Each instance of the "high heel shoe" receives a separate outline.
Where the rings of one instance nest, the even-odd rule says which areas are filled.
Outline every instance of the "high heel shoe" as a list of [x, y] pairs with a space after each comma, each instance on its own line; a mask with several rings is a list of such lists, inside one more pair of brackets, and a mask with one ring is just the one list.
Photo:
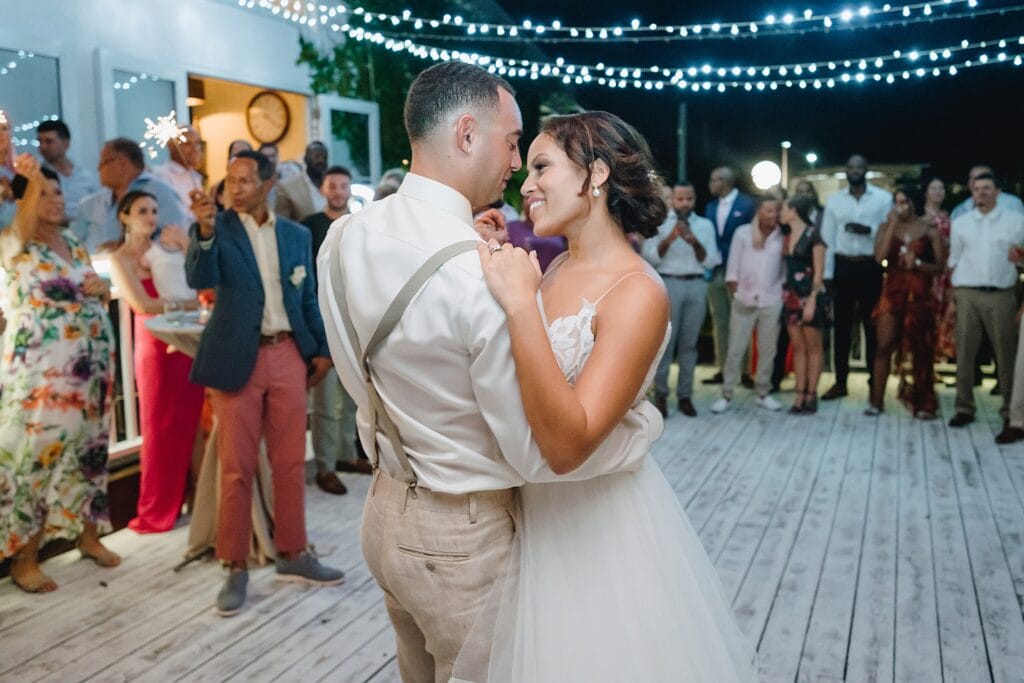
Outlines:
[[818, 405], [818, 400], [816, 395], [812, 394], [806, 394], [804, 403], [803, 405], [802, 414], [812, 415], [817, 413]]
[[795, 397], [794, 403], [788, 411], [789, 414], [793, 415], [797, 415], [802, 414], [804, 410], [803, 397], [804, 395], [800, 392], [796, 392]]

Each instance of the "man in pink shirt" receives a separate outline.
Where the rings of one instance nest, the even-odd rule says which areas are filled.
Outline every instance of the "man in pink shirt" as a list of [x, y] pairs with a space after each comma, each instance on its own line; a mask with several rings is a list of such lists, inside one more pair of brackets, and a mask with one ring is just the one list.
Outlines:
[[756, 328], [758, 353], [755, 386], [757, 405], [771, 411], [780, 411], [781, 405], [769, 395], [772, 369], [781, 322], [782, 296], [785, 273], [783, 254], [783, 237], [777, 222], [781, 201], [773, 197], [765, 197], [759, 201], [757, 212], [751, 224], [741, 226], [734, 232], [726, 268], [726, 283], [734, 298], [730, 313], [729, 334], [726, 358], [723, 369], [722, 397], [713, 404], [711, 409], [713, 413], [724, 413], [731, 405], [733, 391], [740, 377], [740, 365], [750, 343], [752, 331]]

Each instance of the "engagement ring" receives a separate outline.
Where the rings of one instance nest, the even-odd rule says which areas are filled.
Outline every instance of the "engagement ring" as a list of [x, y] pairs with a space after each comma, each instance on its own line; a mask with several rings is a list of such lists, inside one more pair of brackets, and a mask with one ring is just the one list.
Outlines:
[[489, 247], [489, 252], [492, 256], [495, 252], [499, 252], [503, 249], [499, 246], [493, 246]]

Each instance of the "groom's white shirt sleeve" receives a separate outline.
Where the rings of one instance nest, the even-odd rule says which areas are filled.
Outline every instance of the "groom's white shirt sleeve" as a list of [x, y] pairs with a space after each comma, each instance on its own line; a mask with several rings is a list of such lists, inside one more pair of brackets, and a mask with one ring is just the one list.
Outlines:
[[[392, 335], [383, 343], [373, 360], [379, 392], [397, 425], [417, 477], [425, 488], [451, 493], [507, 488], [524, 483], [583, 479], [638, 467], [663, 428], [661, 417], [646, 401], [633, 408], [585, 464], [568, 475], [555, 475], [545, 463], [532, 437], [521, 401], [504, 314], [486, 288], [476, 251], [457, 256], [440, 269], [414, 299]], [[345, 388], [359, 406], [358, 423], [361, 438], [368, 451], [373, 439], [366, 418], [367, 398], [356, 356], [350, 348], [332, 288], [333, 260], [340, 243], [348, 306], [360, 340], [367, 340], [391, 298], [428, 256], [447, 244], [476, 237], [468, 202], [453, 189], [410, 173], [398, 193], [334, 224], [318, 256], [320, 306], [334, 363]], [[398, 464], [386, 439], [380, 438], [383, 469], [396, 476]]]

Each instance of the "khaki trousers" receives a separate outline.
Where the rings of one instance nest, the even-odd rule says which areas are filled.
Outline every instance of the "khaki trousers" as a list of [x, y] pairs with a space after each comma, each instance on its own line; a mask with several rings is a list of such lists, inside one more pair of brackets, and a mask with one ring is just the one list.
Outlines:
[[362, 526], [362, 549], [369, 569], [385, 593], [386, 605], [397, 636], [397, 657], [402, 680], [408, 683], [448, 683], [456, 658], [496, 579], [504, 574], [513, 540], [518, 489], [450, 495], [407, 486], [377, 469], [365, 503]]
[[757, 329], [757, 349], [758, 353], [755, 389], [758, 396], [763, 397], [769, 393], [771, 386], [771, 378], [781, 323], [782, 303], [761, 307], [748, 306], [734, 299], [731, 308], [730, 333], [726, 363], [723, 370], [723, 382], [722, 393], [724, 397], [731, 398], [741, 375], [741, 363], [750, 346], [753, 330]]
[[955, 412], [975, 415], [974, 386], [975, 360], [981, 341], [983, 329], [991, 341], [996, 357], [998, 380], [1003, 398], [1000, 414], [1004, 419], [1008, 418], [1008, 410], [1014, 386], [1014, 362], [1017, 342], [1015, 318], [1016, 308], [1016, 298], [1012, 289], [989, 291], [973, 288], [959, 287], [954, 289], [956, 306], [956, 340], [957, 362], [956, 370], [957, 390]]

